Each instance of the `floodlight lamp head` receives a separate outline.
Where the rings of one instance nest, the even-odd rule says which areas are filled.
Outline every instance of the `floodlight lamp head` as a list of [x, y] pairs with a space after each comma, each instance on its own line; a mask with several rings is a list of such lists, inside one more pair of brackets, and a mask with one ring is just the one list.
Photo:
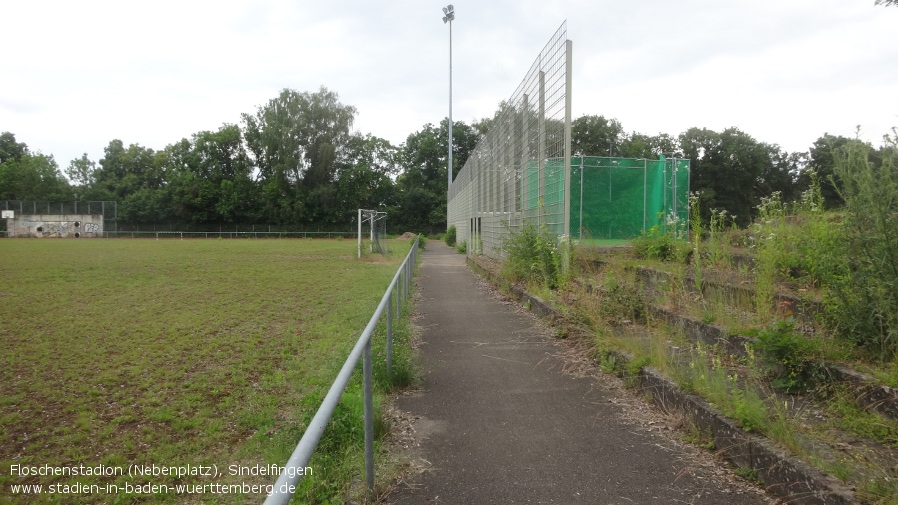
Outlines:
[[445, 15], [443, 18], [444, 23], [454, 20], [454, 9], [453, 5], [450, 4], [442, 9]]

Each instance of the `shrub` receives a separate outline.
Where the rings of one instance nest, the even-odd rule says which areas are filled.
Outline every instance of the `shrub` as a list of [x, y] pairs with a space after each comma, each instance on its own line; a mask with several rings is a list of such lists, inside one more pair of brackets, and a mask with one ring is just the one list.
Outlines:
[[507, 254], [507, 259], [503, 268], [507, 277], [514, 282], [534, 282], [553, 290], [559, 286], [561, 278], [561, 255], [556, 241], [547, 232], [538, 230], [534, 225], [526, 225], [520, 231], [510, 234], [504, 239], [501, 247]]
[[660, 227], [656, 225], [651, 228], [648, 233], [644, 233], [643, 235], [632, 240], [631, 243], [635, 256], [640, 259], [650, 259], [668, 262], [673, 261], [685, 256], [680, 249], [688, 248], [688, 244], [676, 238], [672, 235], [663, 232]]
[[466, 241], [463, 240], [457, 244], [456, 247], [456, 251], [460, 254], [466, 254], [467, 252], [467, 245]]
[[761, 353], [766, 372], [773, 377], [772, 386], [791, 393], [810, 391], [828, 382], [829, 376], [823, 364], [819, 342], [805, 337], [794, 331], [794, 319], [789, 316], [759, 333], [752, 347]]
[[444, 238], [446, 244], [450, 247], [456, 247], [457, 231], [455, 225], [453, 225], [448, 227], [447, 231]]
[[892, 137], [886, 136], [887, 145], [882, 149], [882, 161], [877, 166], [868, 159], [869, 147], [857, 139], [848, 143], [837, 153], [835, 172], [843, 184], [840, 193], [846, 203], [842, 231], [842, 246], [845, 253], [842, 268], [832, 276], [827, 321], [838, 333], [875, 354], [881, 359], [890, 359], [898, 355], [898, 131]]

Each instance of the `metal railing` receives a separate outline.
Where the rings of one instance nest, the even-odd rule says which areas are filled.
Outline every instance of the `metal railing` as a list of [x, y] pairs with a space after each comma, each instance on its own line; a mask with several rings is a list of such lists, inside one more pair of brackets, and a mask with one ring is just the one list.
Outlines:
[[181, 239], [190, 238], [279, 238], [355, 238], [355, 232], [326, 232], [298, 231], [294, 232], [286, 231], [168, 231], [135, 230], [133, 231], [104, 231], [103, 236], [107, 238], [145, 238], [168, 239], [177, 238]]
[[401, 317], [402, 303], [408, 296], [417, 255], [419, 239], [415, 239], [410, 251], [397, 271], [374, 313], [348, 357], [290, 458], [285, 465], [271, 492], [265, 500], [264, 505], [286, 504], [290, 501], [319, 441], [351, 377], [359, 358], [363, 357], [365, 461], [366, 482], [369, 494], [373, 496], [374, 485], [373, 438], [373, 383], [371, 349], [371, 339], [383, 313], [387, 312], [386, 327], [386, 362], [388, 375], [392, 376], [393, 293], [396, 292], [396, 318]]

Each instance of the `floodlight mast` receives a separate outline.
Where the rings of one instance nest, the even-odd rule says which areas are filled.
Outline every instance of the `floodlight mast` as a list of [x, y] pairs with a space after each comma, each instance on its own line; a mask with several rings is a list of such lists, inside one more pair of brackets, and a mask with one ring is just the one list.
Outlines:
[[444, 13], [443, 22], [449, 24], [449, 105], [448, 128], [449, 139], [448, 152], [448, 175], [447, 194], [452, 182], [453, 160], [452, 154], [453, 148], [453, 132], [452, 109], [452, 22], [455, 18], [454, 7], [450, 4], [442, 9]]

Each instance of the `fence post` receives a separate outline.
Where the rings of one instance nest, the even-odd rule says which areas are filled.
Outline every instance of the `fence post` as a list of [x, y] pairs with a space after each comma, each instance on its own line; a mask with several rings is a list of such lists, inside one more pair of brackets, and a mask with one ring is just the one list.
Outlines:
[[393, 335], [392, 320], [392, 316], [393, 294], [396, 289], [391, 289], [387, 306], [387, 318], [386, 322], [387, 328], [386, 353], [386, 360], [388, 377], [392, 379], [392, 339]]
[[374, 473], [373, 450], [373, 387], [371, 345], [371, 338], [370, 335], [364, 349], [363, 358], [364, 390], [364, 422], [365, 444], [365, 459], [366, 479], [369, 497], [373, 502], [374, 494]]
[[400, 274], [397, 284], [397, 318], [401, 319], [402, 305], [402, 284], [405, 272], [403, 270]]
[[[408, 297], [408, 274], [409, 270], [408, 269], [410, 262], [406, 262], [405, 266], [404, 267], [406, 274], [404, 281], [404, 295], [407, 301]], [[413, 251], [412, 254], [414, 254]]]

